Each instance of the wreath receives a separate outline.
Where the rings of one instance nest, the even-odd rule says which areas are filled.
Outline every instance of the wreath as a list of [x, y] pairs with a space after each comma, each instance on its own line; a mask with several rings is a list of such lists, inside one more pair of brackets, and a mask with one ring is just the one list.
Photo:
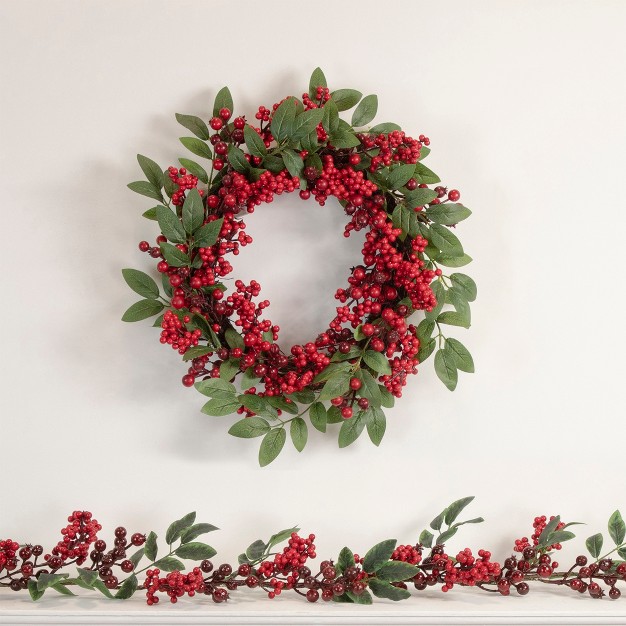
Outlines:
[[[289, 435], [298, 452], [306, 446], [308, 431], [305, 415], [316, 430], [326, 432], [328, 425], [339, 424], [339, 447], [349, 446], [366, 430], [373, 444], [379, 445], [386, 430], [385, 408], [390, 408], [417, 367], [434, 352], [435, 373], [451, 391], [456, 387], [459, 371], [474, 372], [473, 358], [462, 343], [445, 335], [444, 326], [470, 327], [470, 302], [476, 298], [476, 284], [461, 272], [444, 273], [441, 267], [459, 268], [471, 261], [453, 230], [472, 213], [459, 201], [460, 191], [441, 186], [439, 177], [421, 162], [430, 153], [428, 136], [410, 137], [395, 123], [382, 123], [368, 128], [377, 111], [377, 97], [349, 89], [330, 91], [319, 67], [311, 75], [309, 90], [301, 99], [289, 96], [270, 108], [260, 106], [251, 125], [244, 116], [234, 117], [233, 99], [227, 87], [218, 92], [208, 124], [197, 116], [176, 114], [177, 120], [196, 136], [179, 139], [188, 150], [210, 162], [210, 170], [187, 158], [179, 158], [180, 166], [163, 169], [151, 159], [138, 154], [138, 162], [147, 179], [128, 184], [131, 190], [160, 202], [142, 215], [157, 222], [160, 232], [154, 245], [142, 240], [138, 248], [156, 260], [164, 294], [149, 274], [133, 269], [122, 270], [128, 286], [144, 298], [125, 311], [122, 320], [132, 322], [159, 315], [154, 325], [161, 328], [160, 342], [172, 346], [190, 366], [181, 383], [210, 398], [201, 410], [210, 416], [241, 415], [228, 432], [242, 438], [262, 437], [258, 459], [263, 467], [277, 458]], [[335, 197], [348, 218], [343, 235], [365, 230], [362, 262], [350, 269], [347, 285], [336, 290], [336, 315], [315, 339], [285, 350], [277, 343], [280, 328], [264, 316], [270, 301], [261, 299], [259, 282], [227, 281], [234, 269], [230, 260], [252, 242], [243, 216], [280, 195], [298, 191], [302, 200], [314, 199], [320, 206]], [[416, 310], [425, 312], [419, 324], [410, 320]], [[354, 108], [350, 124], [339, 113]]]
[[396, 601], [414, 597], [409, 589], [421, 591], [437, 585], [445, 593], [461, 585], [506, 596], [513, 594], [526, 595], [534, 582], [599, 598], [617, 599], [622, 595], [619, 586], [626, 578], [626, 525], [618, 509], [610, 516], [607, 527], [612, 546], [606, 548], [603, 533], [592, 534], [585, 542], [590, 557], [580, 553], [570, 567], [560, 565], [555, 556], [564, 543], [574, 538], [570, 523], [563, 522], [559, 516], [536, 516], [530, 537], [516, 539], [509, 557], [502, 562], [494, 561], [489, 549], [449, 551], [445, 546], [463, 525], [481, 523], [483, 518], [460, 519], [461, 513], [474, 499], [470, 496], [455, 501], [438, 514], [421, 533], [416, 543], [400, 544], [394, 539], [382, 540], [361, 555], [344, 546], [336, 559], [323, 560], [316, 568], [312, 562], [316, 557], [315, 534], [300, 535], [297, 527], [285, 529], [272, 535], [268, 540], [256, 539], [239, 556], [235, 565], [210, 561], [218, 554], [212, 546], [198, 539], [217, 529], [213, 524], [198, 522], [194, 511], [171, 523], [165, 534], [166, 550], [160, 550], [156, 532], [130, 534], [122, 525], [115, 529], [112, 542], [108, 543], [97, 535], [103, 528], [89, 511], [73, 511], [57, 544], [48, 552], [39, 544], [21, 543], [12, 539], [0, 540], [0, 586], [17, 592], [27, 590], [33, 600], [39, 600], [48, 590], [71, 596], [77, 588], [97, 591], [108, 598], [127, 599], [142, 589], [149, 605], [157, 604], [162, 597], [175, 604], [182, 597], [209, 598], [220, 604], [237, 591], [253, 590], [264, 592], [271, 600], [285, 592], [298, 594], [310, 602], [327, 601], [372, 605], [373, 596]]

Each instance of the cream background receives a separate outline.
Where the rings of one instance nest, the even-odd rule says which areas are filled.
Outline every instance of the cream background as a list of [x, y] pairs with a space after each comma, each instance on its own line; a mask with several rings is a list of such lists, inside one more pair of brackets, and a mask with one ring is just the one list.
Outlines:
[[[527, 534], [534, 515], [544, 513], [590, 522], [582, 537], [601, 529], [616, 506], [625, 511], [624, 434], [623, 232], [626, 225], [623, 196], [626, 93], [624, 82], [626, 4], [619, 2], [317, 2], [11, 1], [0, 1], [0, 180], [3, 241], [0, 322], [2, 328], [0, 458], [3, 486], [0, 502], [0, 534], [51, 542], [69, 510], [86, 507], [104, 524], [162, 531], [168, 522], [190, 510], [226, 530], [209, 537], [225, 558], [233, 558], [249, 541], [295, 523], [317, 533], [320, 555], [333, 555], [347, 540], [356, 551], [391, 535], [410, 542], [438, 510], [459, 496], [478, 496], [468, 515], [485, 515], [489, 524], [470, 528], [453, 546], [490, 546], [503, 555], [515, 537]], [[161, 346], [150, 324], [124, 325], [118, 318], [134, 298], [121, 279], [120, 267], [148, 268], [135, 243], [156, 233], [140, 215], [150, 204], [126, 189], [126, 183], [140, 177], [134, 153], [146, 153], [165, 166], [184, 154], [174, 112], [207, 115], [217, 88], [228, 83], [240, 113], [304, 90], [313, 67], [321, 64], [332, 87], [352, 87], [380, 95], [379, 121], [392, 120], [431, 137], [433, 152], [427, 161], [475, 212], [460, 230], [479, 289], [471, 330], [456, 334], [474, 353], [478, 373], [463, 376], [454, 395], [437, 382], [429, 361], [388, 418], [388, 432], [379, 450], [365, 438], [339, 453], [333, 440], [314, 434], [301, 456], [290, 448], [267, 470], [256, 467], [257, 444], [227, 437], [228, 419], [200, 415], [202, 397], [178, 384], [184, 370], [175, 354]], [[336, 205], [321, 209], [294, 198], [263, 207], [246, 221], [258, 242], [239, 257], [235, 274], [260, 281], [285, 339], [309, 339], [329, 319], [334, 289], [345, 281], [345, 270], [358, 256], [358, 241], [345, 244]]]

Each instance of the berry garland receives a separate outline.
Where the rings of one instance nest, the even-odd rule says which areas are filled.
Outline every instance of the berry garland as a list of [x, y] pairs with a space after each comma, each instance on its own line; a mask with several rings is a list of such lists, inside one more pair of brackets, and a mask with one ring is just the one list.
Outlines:
[[[289, 432], [296, 450], [303, 450], [309, 434], [305, 414], [314, 428], [325, 433], [328, 425], [340, 423], [339, 447], [349, 446], [366, 429], [372, 442], [379, 446], [387, 425], [383, 409], [393, 406], [408, 378], [434, 352], [435, 372], [451, 391], [457, 386], [458, 371], [474, 372], [473, 358], [461, 342], [444, 335], [444, 325], [470, 327], [470, 302], [476, 298], [476, 285], [469, 276], [456, 272], [445, 276], [440, 266], [460, 267], [471, 261], [452, 229], [472, 213], [459, 202], [460, 192], [436, 185], [441, 179], [421, 162], [430, 151], [428, 137], [411, 138], [392, 122], [366, 128], [377, 112], [377, 97], [349, 89], [330, 91], [319, 67], [311, 76], [309, 92], [300, 99], [289, 96], [269, 109], [261, 106], [255, 116], [257, 127], [241, 116], [233, 118], [233, 100], [227, 87], [218, 92], [209, 124], [194, 116], [177, 114], [178, 121], [196, 136], [180, 138], [189, 151], [210, 161], [210, 171], [188, 158], [179, 158], [181, 166], [162, 170], [153, 160], [138, 154], [138, 160], [147, 180], [130, 183], [130, 189], [160, 202], [143, 215], [158, 222], [160, 232], [154, 245], [142, 240], [138, 247], [157, 261], [165, 295], [149, 275], [134, 269], [122, 270], [127, 284], [144, 298], [125, 311], [123, 321], [137, 321], [160, 314], [154, 325], [161, 328], [160, 341], [178, 351], [191, 365], [181, 381], [210, 398], [201, 411], [216, 416], [235, 414], [243, 416], [228, 432], [242, 438], [263, 437], [258, 460], [266, 466], [281, 452]], [[322, 207], [330, 197], [336, 198], [349, 219], [343, 235], [366, 230], [362, 263], [352, 268], [347, 287], [336, 290], [337, 314], [315, 340], [283, 351], [277, 342], [279, 327], [263, 317], [270, 301], [258, 301], [261, 285], [237, 280], [228, 291], [224, 279], [234, 270], [228, 258], [252, 242], [242, 215], [282, 194], [298, 191], [303, 201], [312, 197]], [[417, 326], [407, 320], [417, 310], [426, 314]], [[350, 125], [338, 113], [355, 107]]]
[[[68, 525], [61, 530], [62, 538], [48, 554], [41, 545], [17, 542], [11, 539], [0, 540], [0, 587], [17, 591], [28, 590], [32, 599], [37, 601], [49, 588], [63, 595], [73, 595], [76, 587], [98, 591], [108, 598], [128, 599], [138, 590], [144, 591], [149, 605], [158, 604], [161, 593], [174, 603], [184, 596], [211, 597], [216, 604], [226, 601], [233, 592], [245, 589], [262, 590], [270, 600], [290, 590], [312, 602], [320, 600], [371, 605], [374, 596], [398, 601], [412, 597], [409, 587], [420, 591], [438, 584], [445, 593], [457, 586], [467, 586], [507, 596], [514, 591], [521, 595], [529, 593], [531, 583], [543, 583], [559, 589], [567, 589], [599, 599], [607, 595], [612, 600], [621, 596], [618, 584], [626, 579], [626, 526], [619, 511], [615, 511], [608, 521], [608, 533], [615, 546], [602, 554], [604, 538], [600, 532], [585, 540], [591, 558], [580, 554], [569, 568], [561, 568], [554, 555], [574, 535], [559, 516], [534, 518], [532, 538], [524, 537], [515, 541], [513, 552], [502, 564], [492, 560], [491, 551], [480, 549], [474, 554], [470, 547], [450, 555], [444, 546], [463, 525], [483, 522], [482, 517], [457, 522], [460, 514], [474, 497], [466, 497], [454, 502], [434, 518], [415, 544], [398, 545], [395, 539], [381, 541], [361, 556], [344, 547], [336, 560], [325, 560], [315, 569], [308, 561], [315, 558], [315, 535], [300, 536], [296, 527], [275, 533], [268, 541], [256, 540], [239, 556], [237, 567], [224, 563], [216, 567], [210, 560], [217, 551], [197, 538], [218, 528], [210, 524], [196, 522], [196, 513], [191, 513], [172, 523], [164, 534], [168, 552], [160, 555], [155, 532], [129, 534], [123, 526], [116, 528], [112, 547], [97, 536], [102, 526], [87, 511], [74, 511], [68, 518]], [[196, 561], [185, 573], [184, 560]], [[65, 570], [72, 565], [78, 566], [72, 575]]]

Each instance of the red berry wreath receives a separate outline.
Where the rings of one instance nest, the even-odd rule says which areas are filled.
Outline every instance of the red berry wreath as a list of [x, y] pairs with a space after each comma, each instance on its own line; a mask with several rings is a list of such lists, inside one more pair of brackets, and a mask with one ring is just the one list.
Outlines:
[[[241, 438], [263, 437], [259, 458], [262, 466], [271, 462], [285, 445], [287, 423], [294, 446], [301, 451], [307, 442], [306, 413], [314, 427], [324, 433], [328, 424], [340, 423], [339, 447], [350, 445], [365, 429], [377, 446], [385, 433], [384, 407], [392, 407], [411, 373], [435, 351], [435, 371], [450, 390], [455, 388], [459, 371], [473, 372], [472, 356], [458, 340], [446, 338], [441, 325], [470, 326], [469, 302], [477, 296], [474, 280], [462, 273], [444, 274], [439, 266], [459, 267], [471, 261], [452, 229], [471, 212], [459, 202], [460, 192], [436, 185], [440, 179], [421, 162], [430, 150], [428, 137], [409, 138], [395, 123], [385, 123], [366, 128], [377, 112], [377, 97], [349, 89], [328, 90], [322, 70], [316, 69], [301, 100], [289, 96], [269, 109], [260, 106], [252, 126], [242, 116], [233, 118], [233, 101], [227, 87], [218, 92], [209, 125], [196, 116], [176, 115], [179, 122], [197, 136], [180, 138], [183, 145], [193, 153], [210, 161], [210, 171], [190, 159], [180, 158], [181, 168], [169, 167], [165, 172], [153, 161], [138, 154], [139, 163], [147, 179], [129, 184], [130, 189], [160, 202], [143, 215], [158, 222], [160, 233], [154, 246], [143, 240], [138, 247], [155, 259], [163, 280], [164, 297], [153, 279], [139, 270], [122, 270], [128, 285], [145, 299], [129, 307], [122, 320], [135, 321], [163, 313], [154, 324], [162, 328], [160, 341], [178, 351], [191, 364], [182, 381], [211, 398], [202, 409], [207, 415], [242, 415], [228, 432]], [[348, 238], [352, 232], [366, 230], [362, 262], [351, 269], [347, 287], [336, 289], [337, 314], [315, 340], [283, 350], [277, 342], [279, 327], [264, 317], [269, 300], [259, 300], [260, 284], [236, 280], [228, 290], [226, 280], [233, 271], [229, 258], [251, 243], [243, 216], [280, 194], [298, 191], [303, 201], [312, 197], [322, 207], [330, 197], [336, 198], [349, 218], [343, 235]], [[426, 313], [417, 327], [408, 319], [418, 310]], [[350, 125], [338, 114], [355, 106]]]

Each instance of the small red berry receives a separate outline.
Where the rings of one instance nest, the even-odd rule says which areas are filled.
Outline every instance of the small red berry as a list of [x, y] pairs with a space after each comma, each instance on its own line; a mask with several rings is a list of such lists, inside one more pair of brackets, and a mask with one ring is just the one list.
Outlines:
[[455, 202], [459, 200], [460, 198], [460, 193], [458, 190], [454, 189], [448, 192], [448, 197], [450, 201]]

